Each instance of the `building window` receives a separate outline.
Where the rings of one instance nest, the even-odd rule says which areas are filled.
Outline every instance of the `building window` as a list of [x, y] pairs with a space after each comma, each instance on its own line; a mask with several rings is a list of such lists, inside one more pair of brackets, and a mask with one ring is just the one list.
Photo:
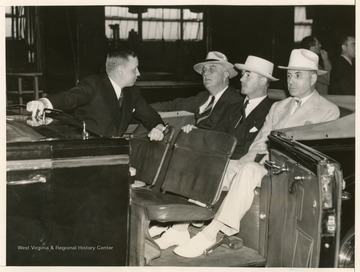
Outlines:
[[[125, 40], [129, 39], [129, 34], [134, 33], [139, 34], [138, 38], [144, 40], [165, 40], [169, 41], [184, 40], [201, 41], [203, 38], [203, 12], [191, 12], [190, 9], [182, 8], [146, 8], [134, 9], [138, 12], [128, 12], [132, 8], [124, 7], [107, 6], [105, 9], [105, 31], [108, 39], [116, 39]], [[141, 31], [139, 31], [139, 24], [141, 24]]]
[[26, 21], [25, 16], [25, 8], [21, 6], [13, 6], [9, 7], [5, 7], [5, 18], [6, 34], [5, 32], [6, 38], [16, 40], [20, 40], [25, 38], [25, 30], [26, 24], [25, 26]]
[[312, 34], [312, 26], [313, 20], [311, 19], [307, 19], [306, 11], [306, 7], [300, 6], [296, 6], [294, 12], [294, 42], [296, 43], [301, 41], [304, 37], [309, 36]]

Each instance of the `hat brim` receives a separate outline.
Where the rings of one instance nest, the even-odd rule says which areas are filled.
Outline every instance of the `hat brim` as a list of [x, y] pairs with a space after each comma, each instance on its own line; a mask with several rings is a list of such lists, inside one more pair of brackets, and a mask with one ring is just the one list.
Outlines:
[[234, 68], [234, 65], [228, 62], [222, 61], [208, 61], [204, 62], [198, 63], [193, 66], [194, 69], [197, 73], [202, 74], [202, 70], [204, 65], [207, 64], [217, 64], [223, 66], [229, 73], [229, 77], [231, 78], [235, 77], [238, 73]]
[[310, 68], [300, 67], [292, 67], [278, 66], [278, 68], [282, 69], [291, 70], [308, 71], [316, 71], [318, 75], [323, 75], [327, 73], [327, 71], [323, 70], [315, 70]]
[[244, 70], [254, 72], [263, 76], [267, 78], [271, 81], [277, 81], [280, 80], [276, 78], [271, 75], [258, 70], [259, 69], [254, 69], [254, 67], [251, 67], [247, 65], [243, 64], [235, 64], [235, 67], [240, 70]]

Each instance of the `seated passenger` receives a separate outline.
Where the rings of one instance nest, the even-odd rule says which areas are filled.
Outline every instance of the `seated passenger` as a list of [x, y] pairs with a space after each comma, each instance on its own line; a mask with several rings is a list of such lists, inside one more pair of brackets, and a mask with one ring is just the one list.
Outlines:
[[[270, 99], [267, 95], [270, 82], [279, 80], [272, 76], [274, 64], [264, 59], [254, 56], [249, 56], [244, 64], [235, 64], [235, 67], [242, 71], [241, 84], [241, 93], [246, 96], [243, 101], [232, 104], [226, 109], [220, 120], [214, 130], [229, 133], [233, 135], [237, 138], [237, 143], [231, 159], [237, 160], [247, 153], [247, 151], [263, 125], [265, 118], [268, 113], [270, 108], [274, 101]], [[188, 224], [184, 224], [176, 224], [160, 238], [155, 240], [161, 249], [164, 249], [177, 244], [178, 240], [174, 241], [171, 238], [178, 229], [180, 235], [186, 236], [179, 241], [189, 240], [189, 233], [181, 230], [187, 230]], [[150, 227], [150, 235], [154, 236], [167, 229], [156, 226]], [[197, 127], [189, 124], [182, 128], [186, 133]]]
[[[253, 161], [258, 153], [267, 154], [267, 138], [271, 131], [277, 129], [323, 122], [333, 120], [339, 118], [339, 110], [337, 106], [322, 97], [315, 89], [315, 85], [318, 74], [324, 72], [318, 69], [318, 63], [319, 57], [314, 53], [305, 49], [295, 49], [291, 52], [288, 67], [278, 66], [282, 69], [287, 69], [287, 79], [288, 87], [291, 97], [282, 100], [273, 104], [266, 118], [265, 123], [246, 154], [238, 160], [231, 160], [228, 168], [224, 186], [230, 189], [227, 194], [212, 222], [196, 235], [184, 242], [177, 241], [180, 245], [174, 249], [174, 253], [183, 257], [192, 258], [202, 255], [204, 251], [215, 243], [218, 232], [220, 231], [230, 236], [238, 233], [240, 229], [240, 221], [251, 206], [253, 201], [255, 188], [261, 185], [262, 177], [268, 172], [262, 164], [266, 157], [259, 163]], [[184, 240], [185, 235], [179, 235], [179, 231], [188, 232], [186, 228], [175, 232], [167, 239], [175, 241], [179, 237]], [[169, 228], [163, 235], [170, 231], [173, 228]]]
[[156, 111], [178, 111], [182, 110], [194, 113], [196, 127], [207, 129], [213, 129], [219, 121], [225, 109], [230, 105], [237, 102], [241, 102], [242, 98], [238, 90], [229, 86], [229, 80], [237, 75], [237, 73], [232, 64], [228, 62], [227, 58], [223, 53], [212, 51], [208, 53], [205, 61], [194, 65], [194, 70], [203, 76], [203, 83], [207, 91], [203, 91], [192, 97], [186, 98], [178, 98], [172, 101], [160, 102], [150, 104]]
[[31, 101], [27, 104], [27, 111], [32, 112], [32, 118], [35, 124], [40, 119], [45, 108], [55, 108], [67, 111], [71, 110], [78, 119], [85, 121], [88, 129], [99, 135], [109, 137], [118, 136], [122, 136], [126, 130], [132, 117], [141, 121], [146, 128], [150, 131], [149, 136], [150, 140], [162, 141], [163, 137], [164, 123], [159, 115], [145, 100], [141, 95], [139, 89], [133, 85], [140, 74], [138, 68], [139, 61], [135, 53], [127, 50], [110, 53], [106, 60], [106, 74], [89, 76], [80, 81], [78, 85], [67, 91], [55, 94], [48, 95], [48, 97], [37, 100]]
[[[235, 64], [235, 67], [242, 71], [241, 84], [241, 93], [246, 97], [240, 102], [234, 103], [227, 108], [221, 118], [214, 130], [229, 133], [233, 135], [237, 138], [237, 145], [231, 159], [238, 159], [245, 154], [261, 128], [265, 120], [265, 118], [270, 108], [274, 101], [267, 96], [269, 86], [271, 81], [278, 81], [272, 75], [274, 64], [264, 59], [254, 56], [249, 56], [244, 64]], [[187, 125], [182, 128], [186, 133], [197, 126], [191, 125]]]

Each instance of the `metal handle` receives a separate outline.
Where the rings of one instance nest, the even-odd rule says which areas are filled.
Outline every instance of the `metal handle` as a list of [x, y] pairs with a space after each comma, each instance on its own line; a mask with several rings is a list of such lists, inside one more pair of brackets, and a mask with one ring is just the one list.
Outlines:
[[225, 235], [223, 235], [220, 239], [219, 241], [218, 241], [213, 245], [206, 249], [202, 254], [208, 256], [212, 251], [218, 247], [223, 244], [227, 245], [230, 248], [234, 250], [239, 249], [243, 247], [243, 241], [239, 238], [232, 237], [232, 239]]
[[306, 180], [305, 179], [305, 177], [303, 176], [296, 176], [295, 175], [294, 180], [290, 186], [289, 191], [290, 194], [293, 194], [295, 191], [295, 186], [298, 182]]
[[24, 185], [31, 184], [42, 183], [46, 183], [46, 177], [43, 175], [37, 174], [39, 175], [36, 175], [30, 179], [27, 179], [15, 181], [9, 181], [8, 180], [7, 185]]
[[265, 166], [269, 167], [271, 169], [271, 173], [274, 175], [277, 175], [283, 172], [288, 172], [289, 170], [289, 169], [286, 165], [282, 166], [280, 166], [276, 165], [274, 161], [269, 161], [267, 160], [264, 162]]

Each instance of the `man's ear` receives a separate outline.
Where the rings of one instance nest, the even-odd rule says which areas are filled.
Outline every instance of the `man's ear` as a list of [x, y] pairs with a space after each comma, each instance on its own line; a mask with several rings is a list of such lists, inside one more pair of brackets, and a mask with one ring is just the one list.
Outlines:
[[265, 77], [261, 77], [260, 82], [261, 85], [264, 86], [267, 84], [267, 79]]
[[316, 72], [312, 74], [311, 77], [311, 86], [315, 85], [316, 82], [318, 77], [317, 73]]
[[228, 71], [226, 71], [225, 70], [224, 75], [223, 81], [225, 82], [227, 82], [225, 81], [230, 79], [230, 75]]
[[117, 71], [121, 77], [123, 72], [121, 65], [120, 67], [120, 65], [116, 68], [117, 70]]
[[347, 50], [347, 46], [344, 44], [341, 45], [342, 52], [345, 52]]

